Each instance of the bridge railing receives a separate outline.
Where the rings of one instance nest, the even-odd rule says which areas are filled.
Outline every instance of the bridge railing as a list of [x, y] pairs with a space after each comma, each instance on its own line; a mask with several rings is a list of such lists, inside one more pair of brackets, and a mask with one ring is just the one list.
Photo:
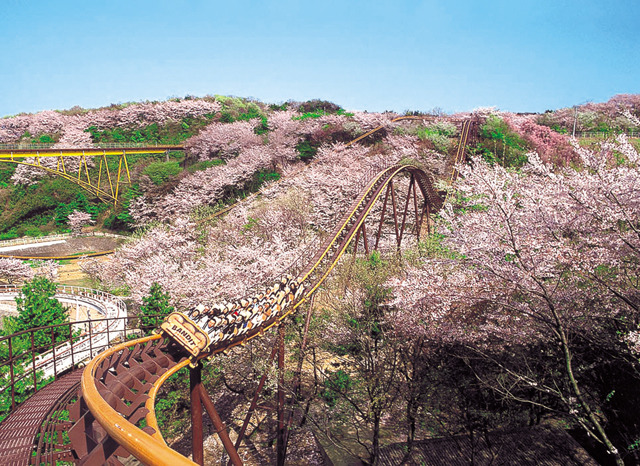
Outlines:
[[[154, 143], [150, 143], [94, 143], [80, 148], [116, 149], [139, 148], [164, 148], [178, 150], [182, 148], [182, 145], [171, 145]], [[66, 149], [65, 147], [59, 146], [59, 143], [5, 143], [0, 145], [0, 150], [39, 150], [62, 149]], [[68, 147], [71, 149], [75, 149], [77, 147]]]
[[[96, 310], [102, 317], [36, 328], [0, 337], [0, 421], [14, 408], [48, 383], [56, 379], [72, 368], [85, 363], [112, 345], [158, 327], [162, 321], [162, 315], [150, 316], [143, 323], [139, 316], [128, 317], [125, 303], [119, 297], [97, 290], [80, 287], [60, 285], [55, 296], [71, 304], [75, 303]], [[0, 294], [7, 296], [20, 294], [20, 288], [12, 285], [1, 285]]]

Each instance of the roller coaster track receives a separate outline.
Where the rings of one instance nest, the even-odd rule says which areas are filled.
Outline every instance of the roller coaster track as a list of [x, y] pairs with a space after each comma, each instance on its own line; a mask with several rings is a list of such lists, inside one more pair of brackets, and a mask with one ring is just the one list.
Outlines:
[[[472, 121], [467, 119], [448, 117], [441, 117], [429, 115], [423, 115], [421, 116], [402, 116], [389, 120], [389, 123], [394, 123], [400, 121], [445, 121], [453, 123], [462, 123], [460, 138], [456, 150], [456, 154], [453, 160], [454, 166], [462, 161], [464, 157], [464, 152], [467, 142], [472, 136], [470, 133], [477, 125], [477, 121]], [[241, 204], [251, 201], [260, 194], [260, 190], [239, 201], [225, 207], [205, 218], [198, 221], [199, 224], [222, 216]], [[376, 127], [368, 131], [346, 144], [346, 148], [369, 137], [387, 128], [387, 125], [383, 124]], [[458, 174], [453, 171], [450, 180], [450, 184], [454, 181]], [[314, 159], [309, 165], [315, 164], [319, 161]], [[281, 179], [274, 183], [280, 183]]]
[[[85, 148], [63, 148], [55, 149], [47, 146], [15, 144], [0, 145], [0, 162], [21, 164], [40, 169], [73, 182], [105, 202], [117, 203], [120, 192], [120, 185], [131, 183], [127, 155], [142, 154], [159, 154], [174, 150], [184, 150], [183, 146], [176, 145], [137, 146], [129, 145], [121, 146], [116, 144], [100, 148], [93, 147]], [[109, 167], [107, 157], [118, 157], [118, 169], [112, 171]], [[99, 166], [96, 172], [89, 165], [87, 160], [93, 157], [99, 158]], [[79, 159], [78, 168], [73, 170], [68, 169], [70, 159]], [[52, 159], [53, 163], [41, 163]]]
[[[445, 194], [435, 190], [433, 181], [422, 169], [412, 164], [398, 164], [389, 166], [372, 167], [359, 186], [359, 195], [324, 241], [316, 242], [294, 262], [274, 285], [245, 299], [208, 306], [202, 306], [169, 315], [158, 334], [124, 342], [101, 353], [90, 362], [82, 373], [80, 393], [68, 408], [72, 424], [68, 424], [71, 445], [65, 454], [81, 464], [123, 464], [120, 460], [132, 455], [145, 464], [163, 465], [202, 464], [202, 407], [207, 411], [233, 464], [243, 464], [237, 452], [257, 400], [257, 391], [235, 445], [231, 440], [225, 427], [200, 380], [200, 369], [203, 361], [261, 336], [270, 329], [279, 327], [278, 343], [273, 349], [271, 360], [278, 354], [279, 379], [278, 388], [278, 464], [284, 464], [287, 439], [283, 389], [284, 344], [284, 324], [289, 316], [311, 298], [349, 249], [355, 254], [361, 246], [366, 254], [378, 249], [382, 241], [390, 242], [400, 251], [403, 239], [412, 234], [418, 239], [429, 227], [429, 217], [442, 207]], [[170, 376], [187, 367], [190, 373], [192, 410], [193, 461], [168, 447], [161, 434], [155, 414], [155, 400], [163, 384]], [[453, 162], [462, 160], [472, 124], [466, 120], [462, 126], [459, 148]], [[53, 447], [45, 447], [41, 436], [37, 451], [53, 451]], [[399, 186], [408, 188], [405, 195], [397, 194]], [[454, 180], [457, 174], [454, 169], [449, 180]]]

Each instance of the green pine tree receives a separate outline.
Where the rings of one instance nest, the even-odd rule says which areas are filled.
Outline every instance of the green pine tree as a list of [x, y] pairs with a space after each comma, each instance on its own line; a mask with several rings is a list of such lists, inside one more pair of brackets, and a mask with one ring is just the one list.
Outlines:
[[[56, 291], [56, 284], [44, 277], [36, 277], [30, 281], [25, 282], [21, 290], [21, 294], [15, 298], [17, 305], [18, 316], [10, 316], [5, 318], [3, 331], [5, 335], [44, 326], [63, 324], [69, 321], [67, 311], [55, 297]], [[53, 339], [57, 342], [66, 340], [69, 335], [69, 328], [65, 325], [52, 330], [41, 330], [34, 333], [34, 345], [44, 351], [50, 349]]]
[[168, 293], [164, 292], [161, 285], [156, 282], [154, 282], [151, 287], [148, 295], [143, 298], [143, 303], [141, 307], [140, 323], [142, 328], [147, 330], [149, 334], [154, 328], [157, 328], [165, 317], [174, 311], [174, 307], [170, 305], [170, 297]]

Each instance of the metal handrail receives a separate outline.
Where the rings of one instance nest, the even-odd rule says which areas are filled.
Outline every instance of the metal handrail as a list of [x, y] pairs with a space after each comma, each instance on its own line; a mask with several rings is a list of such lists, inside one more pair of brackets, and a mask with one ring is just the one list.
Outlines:
[[[181, 150], [185, 147], [180, 144], [138, 143], [95, 143], [82, 147], [86, 149], [116, 149], [139, 148], [166, 148], [176, 150]], [[52, 150], [79, 149], [76, 147], [68, 147], [68, 148], [60, 146], [59, 143], [4, 143], [0, 145], [0, 151], [19, 150]]]
[[[39, 391], [39, 385], [48, 383], [49, 379], [55, 379], [71, 368], [90, 359], [108, 347], [113, 340], [123, 339], [140, 328], [139, 317], [127, 317], [127, 307], [122, 299], [109, 293], [89, 288], [58, 284], [56, 297], [60, 299], [71, 300], [97, 310], [104, 317], [35, 328], [0, 337], [0, 347], [7, 346], [9, 356], [0, 361], [0, 369], [8, 367], [0, 377], [0, 395], [11, 389], [11, 410], [20, 403], [16, 399], [16, 385], [20, 382], [25, 382], [27, 390]], [[18, 295], [21, 291], [18, 285], [0, 285], [0, 295]], [[14, 348], [17, 338], [27, 342], [28, 350], [22, 354], [15, 354]], [[51, 335], [51, 342], [39, 347], [36, 343], [36, 335]], [[155, 323], [159, 325], [162, 315], [148, 316], [155, 319]]]

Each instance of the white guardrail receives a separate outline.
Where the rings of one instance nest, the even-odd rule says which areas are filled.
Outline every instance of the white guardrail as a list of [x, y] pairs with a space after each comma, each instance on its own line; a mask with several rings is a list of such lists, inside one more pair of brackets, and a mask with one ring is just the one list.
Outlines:
[[[59, 234], [49, 235], [37, 237], [24, 237], [0, 241], [0, 248], [19, 245], [35, 244], [37, 243], [53, 241], [63, 239], [68, 239], [72, 237], [72, 233], [63, 233]], [[109, 233], [97, 232], [92, 232], [90, 233], [84, 233], [79, 237], [93, 236], [121, 238], [127, 238], [127, 236]]]
[[[98, 312], [101, 317], [95, 322], [87, 322], [75, 325], [71, 323], [74, 332], [80, 331], [79, 339], [72, 344], [67, 342], [37, 356], [34, 361], [25, 365], [25, 373], [35, 371], [42, 374], [43, 379], [51, 377], [68, 369], [78, 364], [91, 359], [109, 346], [111, 341], [124, 338], [127, 313], [127, 308], [124, 302], [119, 297], [100, 291], [76, 286], [58, 285], [58, 290], [55, 297], [64, 303], [83, 306]], [[0, 285], [0, 300], [12, 299], [20, 293], [20, 288], [13, 285]]]

